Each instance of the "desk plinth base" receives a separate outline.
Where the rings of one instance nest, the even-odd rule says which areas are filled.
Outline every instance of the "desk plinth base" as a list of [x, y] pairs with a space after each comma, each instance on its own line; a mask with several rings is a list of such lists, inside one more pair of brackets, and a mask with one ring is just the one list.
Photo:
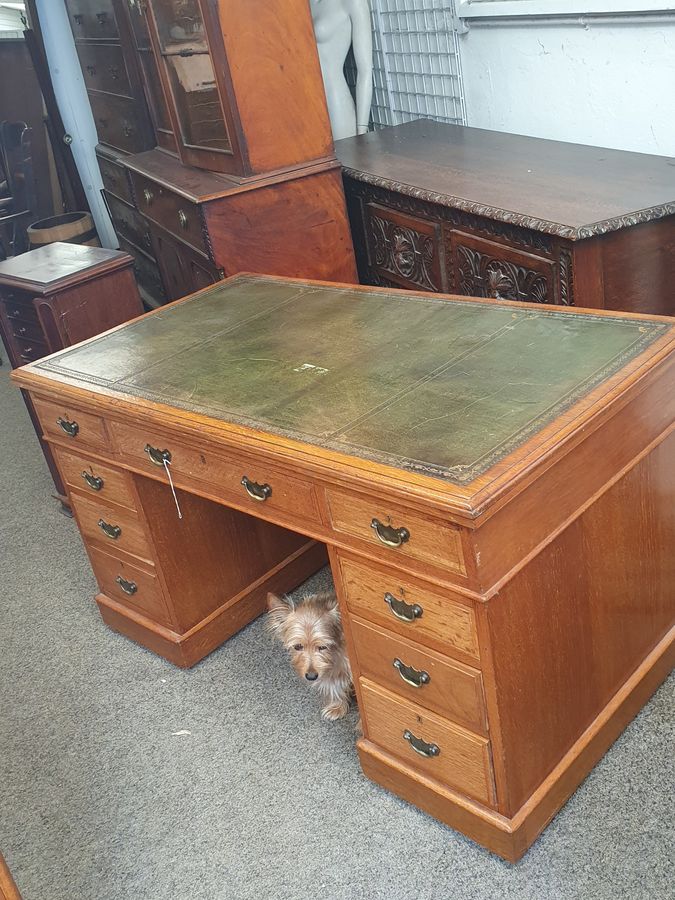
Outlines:
[[641, 664], [513, 818], [504, 817], [418, 772], [366, 739], [358, 740], [357, 747], [362, 768], [366, 776], [376, 783], [469, 837], [509, 862], [514, 863], [520, 859], [669, 674], [675, 664], [675, 625], [663, 638]]
[[242, 628], [265, 612], [267, 592], [282, 593], [292, 591], [327, 563], [326, 546], [320, 542], [309, 541], [265, 574], [187, 631], [181, 634], [161, 625], [140, 613], [102, 594], [95, 596], [103, 620], [109, 627], [180, 667], [189, 668], [201, 660]]

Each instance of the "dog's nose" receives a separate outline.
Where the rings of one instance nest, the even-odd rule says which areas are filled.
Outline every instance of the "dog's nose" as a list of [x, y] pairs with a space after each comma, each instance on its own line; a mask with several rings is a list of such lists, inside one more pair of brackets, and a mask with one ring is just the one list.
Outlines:
[[305, 674], [305, 678], [310, 681], [315, 681], [318, 677], [318, 672], [309, 671]]

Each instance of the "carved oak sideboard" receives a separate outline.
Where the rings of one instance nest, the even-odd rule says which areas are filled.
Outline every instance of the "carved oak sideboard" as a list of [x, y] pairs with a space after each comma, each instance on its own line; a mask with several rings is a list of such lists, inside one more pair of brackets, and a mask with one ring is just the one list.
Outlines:
[[362, 283], [505, 299], [674, 315], [675, 311], [675, 161], [662, 157], [558, 142], [423, 120], [336, 142], [336, 152], [342, 165], [360, 276]]

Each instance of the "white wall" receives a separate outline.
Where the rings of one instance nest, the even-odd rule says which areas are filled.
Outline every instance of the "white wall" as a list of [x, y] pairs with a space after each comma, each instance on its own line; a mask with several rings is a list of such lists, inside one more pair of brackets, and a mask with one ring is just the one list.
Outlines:
[[72, 151], [95, 222], [102, 245], [113, 248], [119, 246], [101, 195], [102, 182], [95, 154], [97, 135], [77, 55], [65, 5], [63, 0], [37, 0], [37, 7], [56, 98], [66, 130], [73, 138]]
[[675, 14], [665, 14], [657, 17], [639, 16], [587, 19], [585, 26], [576, 19], [508, 19], [470, 20], [468, 33], [459, 38], [469, 125], [566, 141], [665, 155], [675, 157]]

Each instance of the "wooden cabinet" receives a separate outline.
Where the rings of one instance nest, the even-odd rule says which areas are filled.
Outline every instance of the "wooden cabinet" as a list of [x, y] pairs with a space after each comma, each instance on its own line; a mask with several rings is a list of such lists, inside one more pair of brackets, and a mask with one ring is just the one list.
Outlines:
[[155, 135], [143, 88], [141, 69], [131, 41], [130, 7], [125, 0], [65, 0], [98, 135], [100, 142], [124, 153], [135, 153], [155, 146]]
[[[139, 315], [143, 310], [132, 272], [132, 259], [127, 253], [65, 243], [54, 243], [0, 263], [0, 334], [7, 348], [11, 365], [19, 367], [77, 343]], [[85, 413], [74, 423], [67, 407], [40, 404], [37, 412], [28, 396], [23, 395], [35, 427], [38, 414], [43, 415], [43, 429], [53, 436], [69, 436], [74, 443], [87, 444], [96, 449], [104, 447], [107, 441], [102, 419]], [[67, 507], [64, 485], [48, 444], [40, 440], [61, 503]]]
[[357, 274], [339, 164], [335, 156], [308, 0], [226, 0], [66, 0], [100, 141], [97, 152], [114, 225], [123, 248], [133, 254], [143, 300], [149, 307], [180, 297], [222, 277], [243, 271], [355, 283]]
[[675, 273], [675, 207], [670, 160], [661, 157], [580, 146], [421, 120], [338, 142], [336, 150], [344, 166], [345, 187], [362, 283], [518, 301], [675, 314], [671, 288]]

